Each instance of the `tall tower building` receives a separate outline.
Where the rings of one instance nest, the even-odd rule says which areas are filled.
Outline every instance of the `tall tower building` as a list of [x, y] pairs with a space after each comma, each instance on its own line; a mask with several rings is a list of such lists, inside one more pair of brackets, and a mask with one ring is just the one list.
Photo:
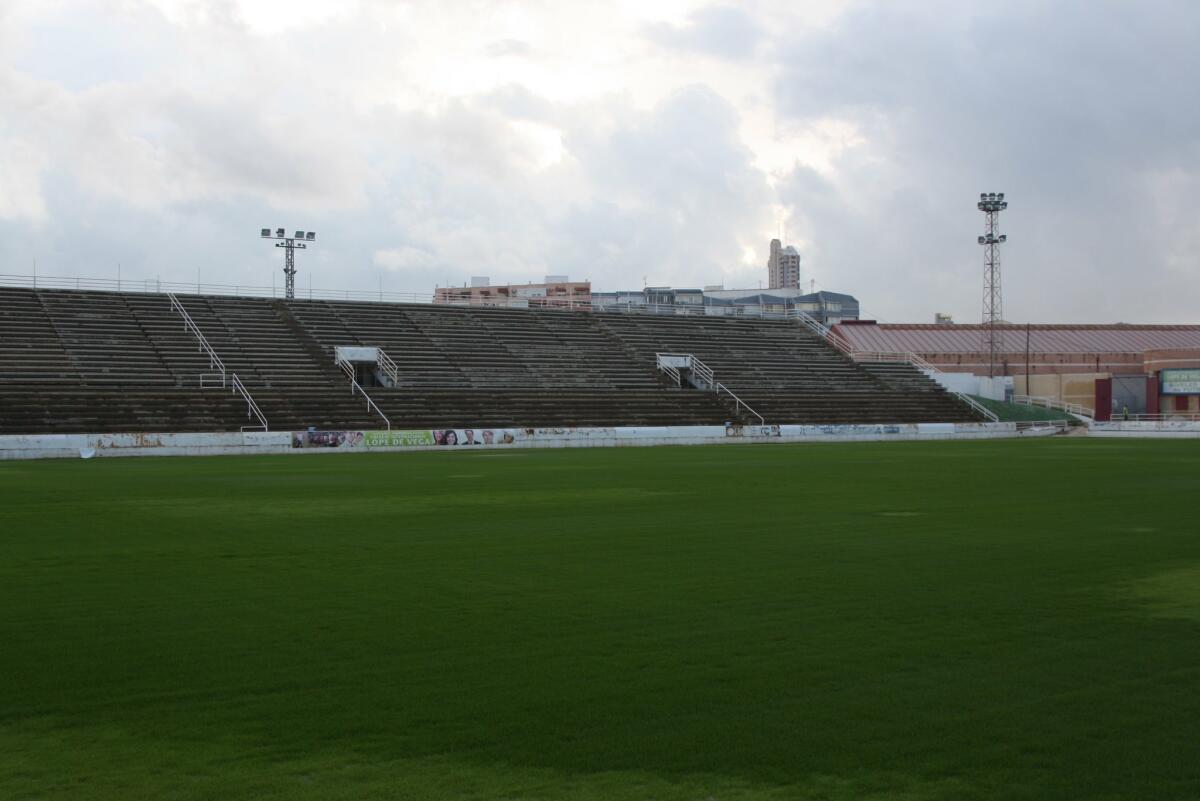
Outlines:
[[794, 247], [790, 246], [782, 247], [780, 239], [772, 239], [770, 245], [770, 256], [768, 261], [769, 283], [769, 289], [781, 289], [785, 288], [798, 289], [800, 285], [800, 263], [801, 257]]

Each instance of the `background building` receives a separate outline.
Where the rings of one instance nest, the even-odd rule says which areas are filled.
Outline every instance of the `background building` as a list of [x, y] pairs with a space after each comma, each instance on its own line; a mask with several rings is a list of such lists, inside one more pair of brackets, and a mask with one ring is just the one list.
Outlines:
[[[1051, 324], [1024, 325], [1007, 323], [1000, 326], [999, 375], [1009, 381], [1014, 394], [1045, 397], [1096, 409], [1099, 415], [1128, 408], [1131, 413], [1200, 413], [1200, 392], [1163, 391], [1178, 375], [1169, 371], [1200, 369], [1200, 325], [1085, 325]], [[857, 350], [915, 353], [947, 373], [988, 374], [988, 353], [981, 351], [981, 324], [879, 324], [871, 320], [845, 321], [836, 326], [833, 331]]]
[[770, 243], [770, 254], [768, 262], [769, 288], [774, 289], [798, 289], [800, 285], [800, 255], [793, 246], [782, 247], [780, 239], [772, 239]]
[[568, 275], [556, 276], [546, 276], [543, 283], [511, 284], [491, 286], [487, 277], [473, 277], [470, 286], [436, 288], [433, 303], [478, 306], [534, 307], [547, 308], [590, 308], [592, 295], [590, 282], [570, 282]]
[[800, 255], [793, 246], [783, 247], [779, 239], [772, 239], [770, 245], [769, 269], [770, 289], [726, 289], [721, 286], [707, 286], [702, 289], [659, 286], [609, 292], [592, 292], [590, 282], [570, 282], [567, 276], [546, 276], [543, 283], [491, 285], [487, 277], [472, 277], [470, 286], [437, 288], [434, 303], [479, 306], [526, 306], [588, 310], [629, 310], [660, 314], [730, 316], [785, 316], [794, 311], [802, 311], [828, 326], [859, 319], [859, 301], [851, 295], [825, 291], [804, 293], [800, 286]]
[[798, 289], [782, 289], [766, 291], [759, 289], [711, 289], [659, 287], [648, 287], [641, 291], [592, 292], [592, 306], [599, 311], [610, 309], [632, 309], [661, 314], [701, 314], [713, 316], [785, 316], [793, 310], [803, 311], [826, 325], [834, 325], [845, 320], [857, 320], [859, 315], [859, 301], [851, 295], [824, 291], [804, 294]]

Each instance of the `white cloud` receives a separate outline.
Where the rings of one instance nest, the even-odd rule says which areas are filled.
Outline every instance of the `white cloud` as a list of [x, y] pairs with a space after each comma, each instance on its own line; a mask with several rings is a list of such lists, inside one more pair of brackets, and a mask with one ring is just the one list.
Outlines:
[[0, 194], [0, 219], [7, 219], [25, 223], [40, 223], [46, 220], [46, 206], [40, 176], [45, 165], [43, 155], [22, 141], [6, 141], [0, 137]]
[[[914, 6], [875, 2], [638, 3], [631, 0], [555, 3], [226, 0], [14, 0], [0, 8], [0, 259], [72, 274], [115, 261], [150, 275], [266, 283], [279, 264], [253, 235], [261, 224], [319, 229], [322, 239], [300, 261], [316, 285], [376, 287], [419, 292], [481, 274], [515, 282], [565, 272], [611, 289], [651, 283], [757, 285], [780, 219], [804, 255], [804, 278], [860, 296], [867, 313], [893, 319], [927, 319], [935, 309], [969, 320], [979, 311], [976, 192], [1003, 189], [1011, 196], [1005, 264], [1008, 314], [1014, 319], [1185, 320], [1197, 306], [1195, 236], [1183, 212], [1198, 183], [1199, 122], [1185, 77], [1200, 71], [1186, 32], [1198, 22], [1194, 5], [1168, 0], [1158, 15], [1115, 4], [1080, 16], [1071, 3], [937, 3]], [[1154, 294], [1118, 291], [1131, 269]], [[1002, 39], [1008, 53], [1002, 71], [984, 57]]]

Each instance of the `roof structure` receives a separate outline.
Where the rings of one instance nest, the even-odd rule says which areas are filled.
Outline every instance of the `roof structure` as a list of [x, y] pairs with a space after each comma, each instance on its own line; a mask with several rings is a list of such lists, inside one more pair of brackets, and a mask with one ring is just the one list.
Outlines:
[[[1028, 350], [1040, 353], [1141, 353], [1145, 351], [1178, 348], [1200, 348], [1200, 325], [1133, 325], [1125, 324], [1091, 325], [1036, 324], [1028, 328]], [[978, 353], [982, 347], [982, 326], [977, 324], [879, 324], [854, 322], [838, 324], [837, 331], [857, 349], [879, 351], [908, 351], [927, 354]], [[1007, 324], [1001, 327], [1001, 352], [1022, 354], [1026, 349], [1027, 326]]]

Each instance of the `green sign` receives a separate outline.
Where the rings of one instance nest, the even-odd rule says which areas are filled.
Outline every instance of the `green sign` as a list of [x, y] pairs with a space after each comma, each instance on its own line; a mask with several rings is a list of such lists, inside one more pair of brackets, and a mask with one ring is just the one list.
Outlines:
[[368, 447], [394, 447], [417, 446], [433, 446], [434, 442], [432, 431], [428, 430], [394, 430], [392, 431], [372, 431], [364, 432], [364, 444]]
[[1168, 395], [1200, 395], [1200, 369], [1163, 369], [1161, 373], [1161, 394]]

